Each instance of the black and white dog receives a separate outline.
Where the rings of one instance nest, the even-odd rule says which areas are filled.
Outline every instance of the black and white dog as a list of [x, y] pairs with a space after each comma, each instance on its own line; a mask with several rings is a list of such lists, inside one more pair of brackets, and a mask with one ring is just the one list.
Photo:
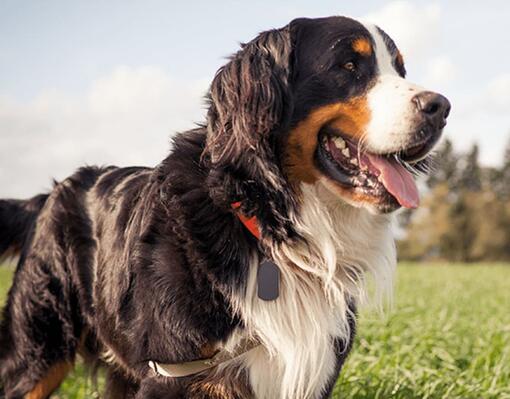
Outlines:
[[[4, 311], [0, 333], [0, 375], [6, 398], [46, 399], [60, 384], [79, 353], [107, 367], [107, 398], [216, 398], [296, 399], [329, 397], [352, 343], [355, 328], [356, 304], [364, 294], [364, 274], [371, 273], [380, 289], [390, 288], [396, 256], [391, 230], [392, 212], [402, 207], [415, 208], [419, 200], [413, 172], [425, 170], [429, 152], [440, 136], [450, 109], [448, 99], [406, 81], [403, 59], [394, 42], [379, 28], [342, 17], [297, 19], [280, 29], [266, 31], [245, 45], [217, 73], [210, 88], [207, 120], [201, 127], [175, 136], [170, 155], [155, 168], [84, 167], [46, 193], [25, 201], [0, 200], [0, 253], [20, 253], [20, 260]], [[260, 264], [266, 257], [273, 268], [266, 282], [260, 283]], [[273, 298], [260, 298], [264, 283], [271, 286]]]

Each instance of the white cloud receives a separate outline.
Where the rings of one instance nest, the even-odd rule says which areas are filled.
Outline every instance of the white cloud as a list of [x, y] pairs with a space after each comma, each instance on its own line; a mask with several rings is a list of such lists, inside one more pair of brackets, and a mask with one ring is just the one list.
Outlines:
[[502, 112], [506, 115], [508, 115], [510, 108], [510, 73], [505, 73], [507, 74], [500, 75], [492, 79], [489, 83], [485, 94], [487, 102], [489, 112]]
[[465, 118], [494, 117], [503, 117], [509, 120], [509, 129], [510, 127], [510, 72], [495, 76], [472, 95], [466, 97], [459, 103], [461, 111], [461, 116]]
[[407, 1], [394, 1], [386, 5], [377, 12], [366, 15], [362, 19], [376, 24], [392, 37], [402, 53], [407, 58], [415, 59], [424, 57], [428, 53], [439, 34], [441, 11], [439, 4], [433, 3], [422, 5], [414, 4]]
[[46, 91], [27, 104], [20, 104], [8, 98], [0, 98], [0, 197], [33, 195], [49, 186], [51, 177], [64, 178], [79, 166], [86, 164], [155, 165], [165, 157], [169, 149], [169, 137], [177, 131], [193, 128], [193, 122], [202, 122], [204, 114], [203, 98], [209, 81], [185, 81], [173, 79], [157, 67], [118, 67], [109, 75], [94, 81], [85, 94], [72, 96], [55, 90]]
[[490, 79], [483, 87], [468, 95], [456, 97], [452, 111], [452, 118], [449, 123], [448, 131], [460, 150], [465, 150], [474, 142], [479, 142], [481, 149], [481, 155], [480, 159], [483, 164], [497, 166], [501, 162], [504, 148], [510, 139], [510, 98], [510, 74], [506, 73]]
[[387, 4], [377, 11], [362, 17], [362, 20], [374, 23], [380, 27], [392, 37], [404, 57], [410, 79], [430, 89], [439, 88], [450, 84], [456, 75], [457, 69], [452, 59], [445, 55], [437, 55], [437, 43], [441, 42], [442, 14], [442, 8], [438, 3], [418, 4], [407, 1], [394, 1]]
[[424, 80], [424, 85], [427, 87], [434, 88], [449, 85], [456, 75], [458, 71], [455, 65], [451, 59], [447, 56], [442, 55], [432, 58], [427, 64], [426, 68], [426, 72]]

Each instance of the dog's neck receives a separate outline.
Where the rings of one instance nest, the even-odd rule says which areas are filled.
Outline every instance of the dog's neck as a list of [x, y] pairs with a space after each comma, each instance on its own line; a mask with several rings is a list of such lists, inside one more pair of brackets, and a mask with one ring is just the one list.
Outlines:
[[[261, 341], [269, 358], [261, 354], [250, 370], [252, 387], [260, 398], [286, 397], [314, 397], [313, 392], [320, 388], [331, 373], [335, 357], [331, 342], [338, 339], [346, 344], [351, 338], [353, 303], [366, 299], [365, 274], [372, 273], [380, 292], [391, 290], [395, 253], [393, 239], [390, 233], [391, 217], [386, 215], [374, 215], [362, 209], [352, 207], [340, 201], [319, 184], [302, 186], [302, 203], [297, 213], [289, 216], [302, 239], [280, 243], [264, 240], [264, 245], [282, 271], [280, 297], [275, 302], [264, 302], [257, 297], [256, 276], [259, 258], [252, 259], [246, 290], [233, 295], [233, 302], [246, 327], [245, 334]], [[270, 372], [277, 373], [281, 384], [278, 392], [270, 391], [266, 383]]]

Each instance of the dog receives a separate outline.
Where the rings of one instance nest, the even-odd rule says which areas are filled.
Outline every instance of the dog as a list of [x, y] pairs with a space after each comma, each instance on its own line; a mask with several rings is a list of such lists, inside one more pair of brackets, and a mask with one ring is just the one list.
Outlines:
[[265, 31], [239, 49], [216, 74], [209, 89], [207, 120], [195, 129], [175, 135], [169, 156], [155, 167], [84, 167], [53, 187], [52, 191], [27, 200], [0, 201], [0, 252], [21, 256], [3, 313], [0, 335], [0, 374], [6, 398], [48, 398], [72, 368], [77, 355], [106, 368], [106, 398], [328, 399], [351, 347], [355, 331], [357, 306], [366, 295], [365, 276], [372, 275], [379, 292], [390, 291], [396, 256], [391, 227], [396, 209], [418, 207], [419, 199], [414, 176], [427, 170], [431, 152], [445, 125], [451, 106], [446, 98], [407, 81], [403, 58], [394, 42], [381, 28], [341, 16], [313, 19], [299, 18], [280, 29]]

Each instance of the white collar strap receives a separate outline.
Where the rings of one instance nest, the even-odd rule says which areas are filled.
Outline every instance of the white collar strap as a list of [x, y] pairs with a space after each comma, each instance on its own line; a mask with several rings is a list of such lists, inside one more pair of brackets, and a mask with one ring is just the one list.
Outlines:
[[260, 346], [259, 342], [251, 341], [242, 347], [238, 353], [232, 353], [224, 351], [220, 351], [212, 357], [188, 362], [176, 363], [160, 363], [153, 361], [149, 361], [149, 366], [155, 373], [165, 377], [170, 377], [174, 378], [179, 377], [184, 377], [196, 374], [216, 366], [220, 364], [232, 361], [237, 359]]

